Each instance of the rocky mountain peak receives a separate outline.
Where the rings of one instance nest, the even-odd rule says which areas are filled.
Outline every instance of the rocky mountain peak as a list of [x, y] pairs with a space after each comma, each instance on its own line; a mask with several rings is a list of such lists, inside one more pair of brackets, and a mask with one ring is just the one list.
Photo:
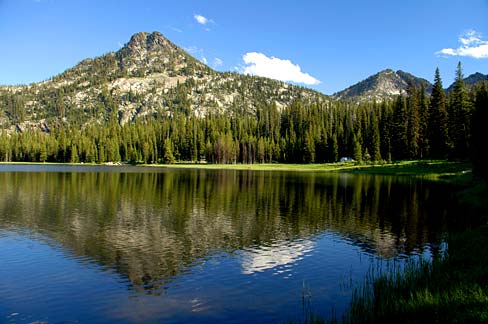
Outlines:
[[9, 108], [2, 105], [2, 95], [11, 91], [0, 87], [0, 127], [12, 127], [12, 132], [30, 128], [48, 129], [51, 124], [57, 122], [84, 124], [96, 122], [102, 124], [109, 118], [117, 117], [120, 125], [140, 119], [182, 113], [198, 116], [204, 116], [211, 113], [224, 112], [229, 114], [240, 113], [253, 113], [264, 104], [273, 105], [280, 109], [289, 105], [299, 98], [303, 102], [324, 102], [329, 99], [319, 92], [270, 79], [227, 72], [217, 72], [196, 59], [158, 32], [141, 32], [133, 35], [125, 45], [116, 52], [110, 52], [99, 57], [86, 59], [75, 66], [44, 82], [17, 89], [18, 94], [24, 98], [22, 104], [27, 124], [18, 127], [14, 124], [18, 122], [2, 112]]
[[334, 97], [338, 99], [350, 99], [358, 101], [380, 101], [384, 99], [392, 98], [398, 95], [405, 95], [410, 81], [416, 86], [420, 87], [422, 83], [425, 84], [427, 92], [431, 92], [432, 85], [427, 80], [419, 78], [401, 70], [395, 71], [391, 69], [385, 69], [346, 89], [335, 94]]
[[149, 32], [140, 32], [133, 35], [130, 39], [126, 46], [129, 49], [133, 51], [142, 49], [148, 51], [158, 48], [164, 48], [169, 46], [176, 47], [159, 32], [147, 33]]
[[115, 54], [117, 58], [118, 64], [120, 69], [127, 72], [128, 76], [144, 77], [156, 73], [163, 73], [167, 75], [174, 76], [181, 74], [187, 75], [196, 71], [203, 71], [208, 72], [209, 69], [201, 63], [189, 55], [182, 49], [167, 39], [159, 32], [139, 32], [131, 37], [128, 43]]

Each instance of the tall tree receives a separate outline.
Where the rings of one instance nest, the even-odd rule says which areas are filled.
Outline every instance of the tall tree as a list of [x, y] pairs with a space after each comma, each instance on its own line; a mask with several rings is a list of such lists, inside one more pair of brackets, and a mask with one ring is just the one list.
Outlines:
[[392, 151], [393, 159], [398, 160], [404, 159], [408, 157], [408, 153], [407, 120], [407, 103], [405, 98], [399, 95], [393, 107], [392, 126], [391, 137]]
[[419, 97], [419, 130], [420, 134], [419, 141], [419, 150], [420, 158], [428, 157], [430, 152], [428, 136], [429, 130], [428, 132], [429, 116], [429, 104], [428, 99], [426, 95], [425, 83], [422, 82]]
[[461, 158], [468, 156], [469, 149], [469, 145], [471, 110], [471, 105], [469, 101], [467, 91], [465, 86], [461, 63], [460, 61], [457, 67], [455, 80], [453, 89], [450, 95], [449, 110], [449, 132], [451, 143], [453, 147], [453, 153], [454, 157]]
[[407, 93], [408, 96], [407, 101], [407, 139], [408, 149], [407, 156], [409, 159], [413, 159], [418, 158], [419, 154], [420, 131], [419, 108], [419, 100], [418, 91], [412, 81], [410, 80], [408, 84]]
[[484, 82], [478, 86], [476, 93], [473, 117], [472, 119], [471, 140], [471, 151], [473, 166], [473, 172], [478, 176], [488, 181], [488, 152], [486, 142], [488, 138], [488, 84]]
[[379, 161], [383, 158], [381, 158], [380, 145], [380, 134], [377, 117], [372, 111], [370, 118], [371, 141], [371, 157], [373, 161]]
[[432, 92], [429, 110], [429, 118], [428, 127], [430, 151], [430, 156], [433, 158], [445, 158], [447, 155], [449, 147], [448, 126], [448, 116], [446, 108], [446, 99], [438, 67], [435, 72], [435, 80]]

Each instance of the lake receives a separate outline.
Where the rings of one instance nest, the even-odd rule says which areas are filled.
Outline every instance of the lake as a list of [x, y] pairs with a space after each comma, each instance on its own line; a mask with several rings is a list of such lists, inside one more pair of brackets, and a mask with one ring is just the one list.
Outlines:
[[267, 323], [301, 321], [310, 310], [327, 318], [333, 310], [340, 315], [347, 306], [353, 290], [371, 269], [389, 263], [401, 264], [409, 258], [429, 258], [445, 250], [444, 236], [448, 229], [449, 191], [441, 185], [412, 178], [339, 173], [285, 172], [218, 170], [188, 170], [134, 167], [47, 165], [0, 165], [0, 322], [11, 323], [209, 323], [219, 322], [234, 323], [254, 322]]

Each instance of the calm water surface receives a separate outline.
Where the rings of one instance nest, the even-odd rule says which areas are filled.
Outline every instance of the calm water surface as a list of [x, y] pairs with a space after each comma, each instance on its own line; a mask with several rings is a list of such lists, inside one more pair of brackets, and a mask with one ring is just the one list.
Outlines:
[[328, 316], [333, 308], [340, 314], [350, 300], [352, 288], [362, 280], [370, 267], [385, 262], [401, 262], [410, 256], [431, 256], [442, 250], [449, 208], [446, 203], [450, 194], [439, 185], [407, 178], [327, 173], [267, 172], [208, 170], [174, 170], [150, 168], [1, 165], [0, 177], [0, 323], [138, 323], [286, 322], [303, 319], [303, 300], [317, 313]]

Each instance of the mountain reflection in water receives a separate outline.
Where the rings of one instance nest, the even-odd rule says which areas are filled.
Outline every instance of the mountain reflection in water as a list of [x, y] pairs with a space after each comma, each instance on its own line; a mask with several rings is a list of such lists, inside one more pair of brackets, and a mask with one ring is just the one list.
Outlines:
[[284, 322], [300, 316], [304, 287], [311, 287], [315, 307], [320, 311], [335, 308], [339, 315], [350, 299], [352, 289], [344, 289], [344, 282], [356, 282], [363, 277], [374, 260], [402, 260], [410, 255], [439, 254], [447, 227], [449, 189], [434, 183], [404, 178], [334, 173], [310, 173], [209, 170], [173, 170], [156, 168], [27, 166], [0, 171], [0, 288], [6, 297], [0, 300], [0, 320], [12, 320], [13, 313], [30, 314], [21, 324], [36, 321], [64, 321], [133, 323], [138, 322], [263, 322]]
[[339, 174], [186, 170], [165, 170], [158, 172], [128, 173], [124, 172], [34, 173], [10, 172], [0, 174], [0, 226], [5, 229], [25, 228], [47, 236], [75, 254], [88, 258], [127, 277], [133, 288], [141, 291], [159, 289], [167, 282], [214, 253], [242, 251], [242, 273], [247, 274], [295, 262], [314, 249], [314, 237], [325, 232], [331, 232], [361, 248], [366, 252], [387, 258], [422, 251], [426, 245], [434, 247], [432, 253], [437, 253], [445, 227], [445, 210], [440, 211], [437, 202], [445, 199], [445, 192], [431, 184], [404, 178]]

